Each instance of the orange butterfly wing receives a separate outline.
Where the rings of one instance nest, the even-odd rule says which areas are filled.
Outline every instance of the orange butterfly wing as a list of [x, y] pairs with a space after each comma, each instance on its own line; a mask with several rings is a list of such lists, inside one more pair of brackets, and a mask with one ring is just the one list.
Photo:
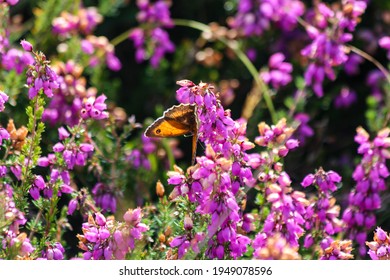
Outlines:
[[155, 122], [149, 126], [145, 132], [145, 135], [149, 137], [171, 137], [180, 136], [191, 133], [191, 128], [188, 126], [174, 120], [167, 120], [163, 117], [162, 117], [158, 119]]
[[192, 149], [192, 165], [195, 159], [196, 153], [196, 146], [198, 137], [197, 133], [198, 129], [198, 121], [196, 111], [196, 106], [189, 104], [179, 104], [181, 105], [176, 105], [170, 108], [164, 112], [163, 116], [159, 118], [154, 122], [146, 129], [145, 134], [148, 137], [171, 137], [180, 136], [188, 134], [193, 134]]
[[172, 107], [164, 112], [163, 116], [159, 118], [146, 129], [145, 135], [149, 137], [171, 137], [180, 136], [188, 134], [195, 134], [197, 131], [197, 122], [196, 109], [195, 105], [185, 104], [181, 104]]

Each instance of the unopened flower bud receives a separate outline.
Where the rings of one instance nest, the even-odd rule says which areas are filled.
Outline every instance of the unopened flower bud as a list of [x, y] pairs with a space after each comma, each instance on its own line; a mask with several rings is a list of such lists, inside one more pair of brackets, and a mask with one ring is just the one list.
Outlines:
[[193, 222], [191, 218], [187, 215], [186, 215], [184, 219], [184, 228], [189, 231], [190, 230], [193, 228]]
[[165, 190], [164, 186], [163, 185], [160, 180], [156, 183], [156, 192], [157, 196], [161, 198], [162, 197], [164, 196]]
[[20, 43], [25, 51], [30, 52], [32, 52], [33, 48], [32, 44], [25, 40], [22, 40]]

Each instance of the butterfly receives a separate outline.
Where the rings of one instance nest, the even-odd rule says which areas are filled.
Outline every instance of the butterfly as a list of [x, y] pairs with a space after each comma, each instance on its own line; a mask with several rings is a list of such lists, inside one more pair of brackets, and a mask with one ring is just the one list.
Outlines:
[[187, 135], [193, 135], [192, 144], [192, 164], [193, 166], [196, 154], [196, 148], [198, 137], [198, 120], [196, 112], [196, 104], [178, 104], [180, 105], [175, 105], [164, 112], [162, 117], [155, 120], [146, 130], [144, 134], [148, 137], [160, 137], [164, 138], [169, 137], [173, 137]]

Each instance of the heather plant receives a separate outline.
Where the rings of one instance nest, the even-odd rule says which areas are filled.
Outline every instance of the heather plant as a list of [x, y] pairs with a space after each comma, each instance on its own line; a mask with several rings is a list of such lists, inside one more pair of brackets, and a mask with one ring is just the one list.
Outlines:
[[[390, 145], [389, 3], [385, 1], [347, 0], [324, 1], [270, 0], [178, 1], [161, 0], [109, 1], [36, 1], [0, 1], [0, 259], [60, 260], [65, 259], [105, 260], [116, 259], [290, 259], [344, 260], [349, 259], [389, 259], [389, 201], [388, 197]], [[154, 129], [153, 137], [144, 131], [151, 125]]]

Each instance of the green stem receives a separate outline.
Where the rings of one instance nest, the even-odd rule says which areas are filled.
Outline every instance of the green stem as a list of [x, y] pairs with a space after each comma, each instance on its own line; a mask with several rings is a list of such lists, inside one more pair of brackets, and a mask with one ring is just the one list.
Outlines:
[[28, 238], [31, 240], [34, 235], [36, 231], [37, 225], [43, 213], [43, 211], [44, 210], [40, 209], [34, 220], [32, 224], [30, 233]]
[[22, 170], [24, 171], [21, 177], [22, 181], [23, 190], [27, 191], [28, 189], [27, 185], [26, 184], [29, 178], [27, 178], [28, 173], [30, 169], [30, 163], [32, 162], [32, 158], [35, 145], [34, 145], [36, 134], [37, 121], [36, 112], [38, 109], [38, 102], [39, 94], [34, 98], [33, 103], [34, 103], [32, 107], [33, 109], [33, 121], [32, 130], [30, 131], [31, 135], [30, 137], [31, 141], [27, 156], [27, 160], [25, 164], [25, 168]]
[[384, 66], [377, 60], [373, 57], [367, 53], [351, 45], [347, 45], [348, 48], [353, 52], [357, 54], [367, 60], [374, 64], [384, 75], [388, 83], [390, 83], [390, 74]]
[[[346, 46], [353, 52], [367, 60], [374, 64], [383, 74], [388, 84], [390, 85], [390, 74], [388, 70], [376, 59], [367, 53], [351, 45]], [[387, 89], [386, 92], [386, 96], [385, 100], [386, 104], [386, 108], [390, 108], [390, 93]], [[383, 126], [386, 127], [390, 119], [390, 111], [388, 111]]]
[[[261, 78], [260, 78], [258, 70], [256, 68], [246, 55], [239, 47], [236, 41], [229, 40], [220, 37], [216, 39], [219, 41], [234, 51], [234, 52], [247, 69], [252, 76], [263, 95], [268, 109], [273, 122], [276, 123], [277, 119], [276, 118], [276, 114], [270, 94], [270, 92], [268, 88]], [[211, 32], [210, 27], [207, 25], [196, 21], [183, 19], [174, 19], [173, 21], [176, 26], [183, 26], [192, 28], [204, 32]], [[253, 110], [262, 97], [260, 95], [255, 102], [257, 104], [251, 104]], [[251, 114], [250, 111], [249, 118]]]
[[[275, 110], [269, 90], [267, 86], [260, 77], [257, 69], [249, 59], [245, 53], [240, 49], [236, 41], [229, 40], [221, 37], [216, 39], [222, 43], [233, 51], [244, 65], [252, 76], [256, 84], [260, 91], [260, 93], [256, 93], [259, 91], [255, 91], [257, 96], [253, 98], [252, 102], [245, 102], [251, 104], [245, 104], [251, 107], [249, 110], [250, 111], [247, 115], [249, 119], [252, 114], [252, 112], [260, 101], [262, 96], [263, 96], [270, 114], [272, 120], [275, 124], [277, 121], [276, 114]], [[176, 26], [182, 26], [192, 28], [204, 32], [211, 32], [210, 27], [207, 25], [197, 21], [182, 19], [174, 19], [173, 21]], [[129, 33], [131, 29], [129, 29], [116, 37], [109, 42], [114, 46], [129, 38], [128, 37]]]
[[128, 39], [130, 31], [132, 30], [130, 29], [122, 33], [110, 41], [110, 43], [114, 46], [116, 46], [122, 42]]
[[163, 138], [162, 144], [167, 154], [167, 156], [169, 163], [170, 168], [173, 168], [173, 166], [175, 163], [175, 159], [173, 154], [172, 149], [169, 145], [169, 142], [164, 140]]

